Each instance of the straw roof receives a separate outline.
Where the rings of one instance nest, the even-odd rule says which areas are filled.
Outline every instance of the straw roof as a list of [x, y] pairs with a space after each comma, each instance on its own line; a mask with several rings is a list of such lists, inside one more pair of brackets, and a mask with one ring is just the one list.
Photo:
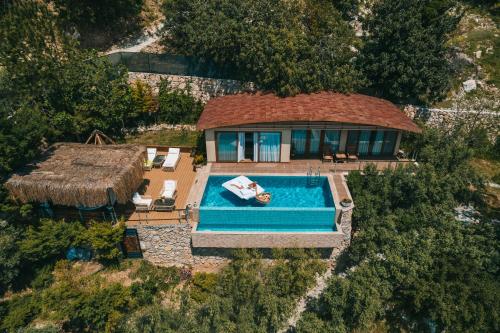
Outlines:
[[95, 207], [108, 204], [110, 194], [117, 202], [123, 204], [127, 202], [143, 181], [143, 163], [145, 155], [145, 147], [137, 145], [92, 145], [69, 143], [59, 143], [52, 146], [34, 163], [27, 166], [11, 176], [6, 182], [6, 186], [13, 196], [23, 202], [50, 202], [56, 205], [83, 207]]

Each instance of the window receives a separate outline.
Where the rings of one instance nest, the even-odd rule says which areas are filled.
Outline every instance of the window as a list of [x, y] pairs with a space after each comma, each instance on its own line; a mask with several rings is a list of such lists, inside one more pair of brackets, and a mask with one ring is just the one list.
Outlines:
[[378, 131], [375, 131], [375, 136], [373, 140], [372, 147], [372, 155], [377, 156], [381, 154], [383, 142], [384, 142], [384, 131], [380, 130], [376, 130]]
[[346, 152], [350, 154], [355, 154], [357, 153], [359, 134], [360, 131], [355, 130], [357, 131], [349, 131], [348, 134], [346, 145]]
[[385, 133], [384, 142], [383, 146], [382, 151], [384, 155], [393, 155], [396, 142], [397, 138], [397, 132], [395, 131], [386, 131]]
[[309, 152], [310, 156], [314, 156], [319, 154], [321, 139], [321, 130], [317, 130], [313, 129], [310, 132]]
[[237, 132], [216, 132], [217, 148], [217, 161], [224, 162], [236, 162], [238, 157], [238, 136]]
[[339, 151], [340, 141], [340, 131], [336, 130], [327, 130], [325, 131], [324, 142], [324, 146], [329, 148], [332, 153], [336, 153]]
[[306, 153], [307, 131], [308, 130], [293, 130], [292, 133], [292, 141], [291, 139], [292, 152], [294, 156], [304, 156]]
[[368, 155], [369, 151], [370, 141], [370, 137], [371, 131], [369, 130], [362, 130], [359, 135], [358, 148], [358, 153], [360, 156], [364, 156]]

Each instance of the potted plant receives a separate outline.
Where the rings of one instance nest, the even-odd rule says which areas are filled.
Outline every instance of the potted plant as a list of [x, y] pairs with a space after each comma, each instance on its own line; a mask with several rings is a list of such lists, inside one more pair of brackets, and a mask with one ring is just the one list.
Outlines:
[[340, 203], [342, 207], [347, 207], [351, 206], [352, 202], [352, 200], [347, 198], [345, 198], [341, 200]]
[[206, 160], [204, 156], [202, 154], [198, 154], [194, 156], [193, 161], [194, 170], [201, 167], [206, 164]]

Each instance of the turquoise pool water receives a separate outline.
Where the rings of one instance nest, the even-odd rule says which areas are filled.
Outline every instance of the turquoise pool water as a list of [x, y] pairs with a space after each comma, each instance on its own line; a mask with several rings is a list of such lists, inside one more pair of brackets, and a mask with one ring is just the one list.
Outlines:
[[250, 179], [256, 182], [272, 195], [272, 202], [264, 207], [253, 199], [243, 200], [222, 187], [223, 183], [236, 176], [209, 176], [200, 207], [200, 220], [197, 230], [202, 231], [241, 231], [264, 232], [316, 232], [335, 231], [335, 209], [330, 187], [327, 177], [319, 177], [315, 183], [311, 184], [310, 179], [304, 176], [249, 176]]

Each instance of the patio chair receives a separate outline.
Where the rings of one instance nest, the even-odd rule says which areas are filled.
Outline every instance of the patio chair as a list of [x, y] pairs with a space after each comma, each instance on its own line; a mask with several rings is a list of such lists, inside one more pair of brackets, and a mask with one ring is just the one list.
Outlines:
[[153, 162], [156, 156], [157, 150], [156, 148], [147, 148], [147, 159], [144, 164], [143, 169], [147, 171], [151, 170], [153, 166]]
[[334, 157], [332, 152], [330, 148], [331, 147], [326, 147], [323, 149], [323, 153], [322, 162], [326, 162], [333, 163]]
[[358, 159], [358, 155], [354, 153], [349, 153], [348, 155], [347, 153], [347, 158], [348, 162], [355, 161], [359, 160]]
[[160, 197], [166, 199], [175, 199], [177, 195], [177, 191], [176, 187], [177, 185], [177, 181], [175, 180], [165, 180], [162, 188], [160, 192]]
[[153, 200], [150, 196], [142, 195], [141, 195], [137, 192], [135, 192], [133, 196], [132, 201], [136, 207], [136, 211], [150, 211], [152, 208], [153, 204]]
[[180, 148], [169, 148], [169, 150], [166, 158], [161, 168], [165, 171], [175, 171], [175, 169], [180, 159]]

